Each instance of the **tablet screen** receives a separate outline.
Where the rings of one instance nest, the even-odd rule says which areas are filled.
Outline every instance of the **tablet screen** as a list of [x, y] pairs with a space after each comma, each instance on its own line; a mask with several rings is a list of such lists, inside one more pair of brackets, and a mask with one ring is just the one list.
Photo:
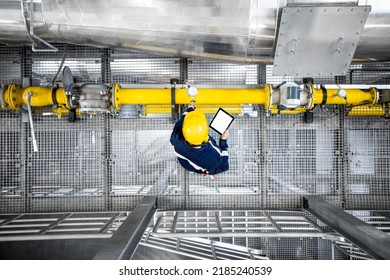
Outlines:
[[220, 107], [212, 120], [209, 125], [210, 129], [211, 128], [221, 135], [227, 130], [233, 121], [234, 119], [234, 117], [227, 112], [221, 108]]

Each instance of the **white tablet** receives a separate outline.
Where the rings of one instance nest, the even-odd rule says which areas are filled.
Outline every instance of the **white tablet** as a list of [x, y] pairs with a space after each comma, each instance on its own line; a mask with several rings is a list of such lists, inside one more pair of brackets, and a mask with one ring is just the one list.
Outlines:
[[217, 112], [211, 121], [209, 125], [210, 129], [211, 128], [219, 134], [222, 135], [229, 127], [233, 121], [234, 119], [234, 117], [227, 112], [221, 108], [219, 108]]

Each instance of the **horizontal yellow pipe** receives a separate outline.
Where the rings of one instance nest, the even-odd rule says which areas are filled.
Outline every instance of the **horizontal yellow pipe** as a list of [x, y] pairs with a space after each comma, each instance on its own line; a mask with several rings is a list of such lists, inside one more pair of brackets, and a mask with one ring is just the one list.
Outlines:
[[351, 110], [347, 112], [347, 115], [350, 116], [384, 116], [385, 114], [385, 112], [382, 106], [381, 105], [378, 105], [374, 106], [360, 106], [351, 108]]
[[[337, 95], [339, 89], [326, 89], [327, 93], [326, 100], [325, 104], [330, 105], [372, 105], [376, 103], [377, 90], [374, 88], [370, 88], [369, 90], [353, 89], [344, 89], [346, 92], [346, 99], [342, 98]], [[313, 88], [313, 105], [322, 104], [325, 98], [323, 90], [319, 88]]]
[[[35, 106], [45, 106], [54, 105], [52, 94], [52, 88], [42, 87], [38, 86], [34, 86], [25, 88], [21, 88], [14, 84], [10, 84], [4, 92], [3, 97], [4, 101], [11, 109], [18, 110], [23, 104], [27, 105], [29, 92], [31, 92], [30, 105], [34, 107]], [[56, 99], [57, 103], [63, 105], [67, 105], [67, 100], [64, 88], [58, 88], [56, 91]]]
[[[223, 105], [228, 104], [232, 105], [251, 104], [263, 104], [267, 106], [270, 101], [270, 96], [271, 90], [268, 84], [265, 88], [245, 88], [241, 89], [231, 88], [198, 88], [198, 93], [195, 97], [196, 103], [198, 105]], [[151, 105], [149, 104], [160, 105], [171, 105], [171, 88], [120, 88], [119, 84], [114, 85], [113, 99], [116, 110], [120, 110], [121, 105], [128, 104]], [[175, 104], [189, 104], [192, 97], [188, 96], [187, 89], [183, 88], [175, 88]]]
[[225, 111], [226, 111], [231, 114], [243, 115], [242, 114], [242, 106], [238, 105], [225, 105], [217, 106], [199, 105], [201, 106], [196, 105], [196, 110], [202, 112], [206, 114], [215, 114], [221, 106]]
[[[232, 114], [242, 114], [242, 104], [254, 104], [265, 105], [265, 109], [270, 109], [271, 114], [297, 114], [306, 112], [305, 108], [301, 107], [294, 110], [279, 110], [276, 104], [270, 108], [272, 86], [268, 84], [263, 88], [198, 88], [198, 93], [195, 97], [196, 105], [198, 110], [207, 113], [214, 114], [220, 106]], [[326, 101], [323, 102], [325, 97], [323, 89], [312, 87], [313, 95], [313, 100], [310, 110], [316, 105], [324, 103], [328, 105], [352, 105], [353, 107], [347, 115], [354, 116], [362, 115], [375, 116], [383, 116], [385, 113], [381, 105], [370, 106], [376, 104], [378, 93], [376, 88], [371, 88], [367, 90], [355, 89], [344, 89], [346, 92], [346, 99], [342, 98], [337, 95], [338, 89], [326, 89]], [[171, 114], [171, 88], [132, 88], [122, 89], [118, 83], [113, 87], [113, 98], [115, 109], [120, 110], [121, 105], [133, 104], [144, 105], [144, 114]], [[15, 84], [10, 84], [3, 92], [3, 100], [7, 107], [12, 109], [17, 110], [23, 105], [28, 103], [28, 93], [32, 93], [30, 101], [32, 106], [45, 106], [54, 105], [52, 94], [52, 88], [36, 86], [21, 88]], [[60, 108], [59, 115], [65, 114], [66, 107], [69, 107], [66, 94], [64, 88], [57, 88], [55, 98]], [[179, 105], [188, 104], [191, 102], [191, 98], [188, 94], [186, 88], [175, 88], [175, 103]]]
[[279, 110], [277, 106], [275, 105], [270, 109], [271, 114], [289, 114], [293, 115], [294, 114], [298, 114], [303, 113], [307, 111], [306, 108], [289, 109]]
[[[153, 114], [170, 114], [172, 113], [171, 106], [169, 105], [145, 105], [144, 108], [143, 113], [144, 115]], [[196, 105], [196, 110], [202, 112], [206, 114], [215, 114], [220, 107], [221, 106], [218, 106]], [[225, 105], [221, 107], [231, 114], [237, 114], [241, 115], [242, 113], [242, 107], [238, 105]]]
[[[28, 103], [28, 93], [31, 92], [32, 94], [30, 101], [31, 106], [45, 106], [54, 105], [52, 97], [52, 88], [38, 87], [28, 87], [24, 89], [23, 88], [23, 93], [22, 97], [23, 99], [23, 103], [26, 104]], [[65, 91], [63, 88], [58, 88], [56, 91], [56, 100], [58, 104], [67, 104], [67, 101]]]

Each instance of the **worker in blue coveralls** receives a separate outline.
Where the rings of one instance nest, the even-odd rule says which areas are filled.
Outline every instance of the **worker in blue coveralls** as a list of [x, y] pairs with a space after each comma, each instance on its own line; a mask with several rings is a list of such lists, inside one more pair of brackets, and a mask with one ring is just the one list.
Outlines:
[[227, 139], [229, 135], [229, 130], [220, 136], [219, 145], [216, 142], [208, 133], [208, 123], [204, 113], [196, 111], [193, 102], [182, 115], [179, 121], [175, 125], [170, 140], [171, 143], [174, 147], [175, 153], [178, 158], [179, 163], [187, 170], [209, 176], [213, 179], [215, 179], [215, 174], [223, 172], [229, 169], [228, 156], [228, 150]]

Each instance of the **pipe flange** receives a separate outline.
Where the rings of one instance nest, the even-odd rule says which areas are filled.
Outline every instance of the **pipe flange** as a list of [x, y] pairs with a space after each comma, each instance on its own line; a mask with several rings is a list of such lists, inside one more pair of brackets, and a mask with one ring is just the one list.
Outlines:
[[119, 83], [116, 83], [111, 89], [111, 102], [113, 106], [113, 107], [118, 113], [121, 109], [120, 104], [120, 96], [119, 91], [120, 93], [120, 87]]
[[270, 84], [266, 84], [265, 87], [265, 91], [266, 95], [268, 92], [268, 96], [266, 97], [266, 101], [268, 101], [267, 105], [266, 103], [265, 106], [265, 110], [270, 110], [272, 105], [271, 102], [272, 104], [272, 97], [271, 99], [273, 92], [273, 90], [271, 85]]
[[21, 101], [22, 97], [20, 93], [19, 95], [18, 86], [15, 84], [10, 84], [7, 89], [6, 92], [6, 96], [5, 101], [6, 103], [8, 98], [8, 105], [11, 109], [15, 110], [19, 110], [21, 105], [22, 103], [23, 105], [22, 99]]
[[308, 110], [312, 110], [314, 107], [313, 89], [313, 85], [309, 83], [308, 83], [304, 85], [304, 90], [308, 95], [308, 101], [305, 107]]
[[375, 97], [373, 100], [373, 101], [371, 105], [374, 105], [378, 103], [380, 99], [380, 97], [379, 90], [377, 89], [378, 88], [373, 87], [369, 88], [369, 89]]

